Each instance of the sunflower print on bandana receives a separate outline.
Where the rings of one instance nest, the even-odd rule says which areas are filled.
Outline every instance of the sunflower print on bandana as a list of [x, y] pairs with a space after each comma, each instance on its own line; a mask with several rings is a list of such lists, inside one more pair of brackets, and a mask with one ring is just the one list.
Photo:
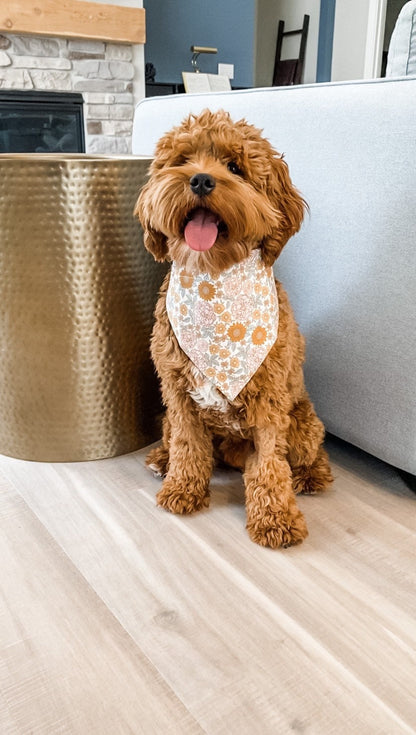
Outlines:
[[242, 262], [232, 266], [215, 278], [206, 273], [188, 273], [185, 268], [173, 262], [167, 296], [167, 313], [174, 332], [182, 349], [199, 370], [231, 401], [235, 398], [261, 365], [277, 338], [278, 328], [278, 300], [272, 268], [266, 267], [262, 260], [260, 250], [256, 249]]

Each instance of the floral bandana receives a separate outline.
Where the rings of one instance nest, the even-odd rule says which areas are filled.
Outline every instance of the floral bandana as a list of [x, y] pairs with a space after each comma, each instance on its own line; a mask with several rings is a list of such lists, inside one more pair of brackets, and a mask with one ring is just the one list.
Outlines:
[[278, 300], [272, 268], [266, 267], [262, 260], [260, 250], [256, 249], [243, 261], [230, 267], [215, 278], [206, 273], [190, 273], [173, 261], [167, 295], [167, 313], [174, 332], [182, 349], [201, 372], [231, 401], [236, 397], [261, 365], [277, 338], [278, 328]]

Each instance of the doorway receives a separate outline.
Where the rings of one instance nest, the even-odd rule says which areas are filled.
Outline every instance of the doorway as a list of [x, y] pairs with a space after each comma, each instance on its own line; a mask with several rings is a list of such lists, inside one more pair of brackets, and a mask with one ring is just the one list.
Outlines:
[[373, 78], [385, 76], [388, 50], [391, 37], [397, 18], [403, 6], [406, 4], [407, 0], [370, 0], [369, 7], [364, 77], [366, 78]]
[[408, 0], [387, 0], [385, 23], [383, 49], [382, 53], [381, 76], [384, 77], [386, 72], [387, 59], [388, 51], [392, 33], [399, 14], [402, 8]]

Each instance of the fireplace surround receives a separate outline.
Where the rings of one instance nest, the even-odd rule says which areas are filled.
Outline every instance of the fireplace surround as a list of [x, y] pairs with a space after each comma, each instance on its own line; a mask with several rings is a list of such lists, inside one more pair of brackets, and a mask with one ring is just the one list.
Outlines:
[[[0, 90], [5, 92], [14, 90], [26, 92], [65, 92], [82, 94], [84, 102], [85, 138], [85, 149], [88, 154], [130, 154], [132, 126], [135, 98], [133, 92], [135, 76], [133, 45], [84, 39], [71, 39], [4, 34], [0, 34]], [[138, 67], [137, 78], [142, 76]]]

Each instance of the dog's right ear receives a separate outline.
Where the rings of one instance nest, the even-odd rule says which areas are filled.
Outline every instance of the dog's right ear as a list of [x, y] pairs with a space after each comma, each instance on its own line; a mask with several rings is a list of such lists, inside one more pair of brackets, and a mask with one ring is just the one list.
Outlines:
[[166, 259], [168, 252], [166, 235], [152, 227], [152, 207], [149, 200], [148, 191], [148, 184], [146, 184], [141, 191], [134, 210], [134, 214], [139, 220], [143, 229], [143, 241], [146, 248], [158, 262], [162, 262]]

